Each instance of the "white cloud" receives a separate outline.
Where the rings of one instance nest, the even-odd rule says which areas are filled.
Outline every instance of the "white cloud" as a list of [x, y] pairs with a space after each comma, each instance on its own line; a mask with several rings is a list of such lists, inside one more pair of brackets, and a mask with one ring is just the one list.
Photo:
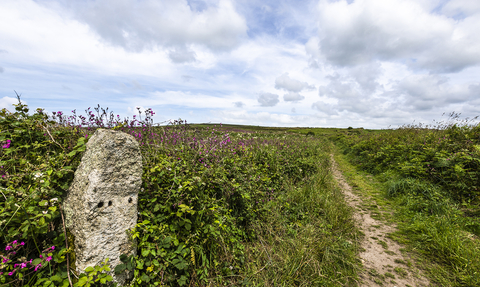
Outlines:
[[238, 102], [234, 102], [234, 107], [239, 108], [243, 108], [245, 104], [243, 102], [239, 101]]
[[176, 47], [168, 53], [171, 60], [175, 63], [182, 63], [195, 62], [196, 60], [196, 54], [194, 51], [190, 50], [185, 47]]
[[103, 39], [113, 45], [122, 47], [130, 51], [140, 52], [144, 49], [153, 49], [156, 45], [163, 46], [181, 46], [187, 44], [200, 44], [214, 50], [227, 51], [237, 47], [246, 34], [247, 26], [244, 18], [236, 12], [233, 3], [229, 0], [209, 1], [204, 9], [192, 9], [187, 0], [165, 1], [148, 0], [144, 1], [128, 0], [96, 0], [98, 1], [77, 2], [71, 3], [65, 7], [69, 13], [74, 15], [79, 21], [86, 23]]
[[15, 89], [34, 107], [41, 106], [53, 111], [83, 109], [96, 104], [107, 105], [124, 117], [136, 113], [135, 106], [151, 107], [157, 112], [156, 119], [163, 120], [180, 117], [197, 122], [235, 121], [248, 124], [302, 126], [359, 126], [380, 128], [420, 120], [429, 120], [449, 111], [459, 111], [470, 117], [480, 114], [480, 33], [480, 2], [463, 0], [393, 0], [389, 1], [359, 0], [256, 1], [198, 0], [115, 0], [66, 1], [62, 0], [2, 0], [0, 4], [0, 72], [0, 101], [10, 97]]
[[313, 88], [307, 84], [309, 83], [299, 81], [294, 79], [290, 78], [288, 73], [285, 73], [275, 79], [275, 88], [278, 89], [283, 89], [290, 92], [299, 92], [304, 89], [307, 88]]
[[[399, 59], [413, 69], [426, 69], [438, 72], [455, 72], [480, 63], [480, 35], [471, 28], [465, 27], [462, 23], [440, 15], [432, 14], [416, 1], [412, 0], [406, 1], [394, 0], [388, 1], [358, 0], [350, 4], [345, 1], [331, 2], [321, 1], [318, 8], [319, 18], [319, 44], [321, 53], [329, 63], [339, 66], [354, 66], [376, 60], [395, 61]], [[473, 23], [479, 23], [477, 16]]]
[[272, 107], [279, 103], [279, 96], [275, 94], [263, 92], [262, 92], [259, 94], [258, 101], [262, 107]]
[[[0, 99], [0, 110], [4, 109], [4, 108], [13, 113], [15, 112], [15, 106], [14, 108], [13, 104], [18, 104], [18, 99], [9, 97], [4, 97]], [[25, 104], [26, 102], [22, 100], [22, 104], [23, 102]]]
[[475, 99], [478, 95], [478, 84], [474, 85], [454, 85], [450, 84], [448, 78], [444, 76], [432, 75], [413, 75], [405, 78], [399, 82], [396, 88], [398, 94], [404, 97], [403, 101], [405, 106], [417, 110], [430, 110], [436, 107], [446, 107], [451, 104], [460, 103]]
[[289, 92], [283, 96], [284, 101], [292, 101], [297, 102], [302, 100], [306, 98], [305, 97], [296, 92]]

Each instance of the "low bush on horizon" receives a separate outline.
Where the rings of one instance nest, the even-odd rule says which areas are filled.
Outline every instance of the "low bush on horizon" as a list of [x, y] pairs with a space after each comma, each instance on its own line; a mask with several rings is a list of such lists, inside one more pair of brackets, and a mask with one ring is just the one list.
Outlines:
[[[138, 202], [139, 218], [131, 236], [137, 240], [137, 256], [124, 266], [116, 269], [118, 273], [126, 268], [135, 269], [132, 286], [205, 286], [229, 284], [244, 285], [263, 285], [253, 276], [265, 269], [256, 267], [264, 253], [254, 254], [256, 239], [269, 240], [260, 222], [269, 222], [287, 230], [289, 234], [274, 235], [296, 240], [300, 229], [303, 224], [324, 229], [323, 237], [316, 239], [319, 245], [309, 254], [316, 263], [313, 269], [309, 266], [298, 267], [298, 271], [307, 270], [309, 275], [296, 274], [304, 282], [334, 282], [339, 285], [355, 281], [355, 229], [349, 212], [337, 194], [336, 201], [321, 208], [316, 205], [302, 206], [312, 196], [304, 191], [312, 187], [311, 180], [320, 181], [315, 192], [324, 193], [330, 190], [328, 160], [325, 156], [326, 142], [311, 136], [308, 141], [293, 135], [257, 132], [251, 133], [231, 132], [214, 128], [192, 128], [182, 120], [174, 121], [165, 126], [153, 127], [152, 109], [145, 111], [145, 119], [122, 120], [100, 107], [95, 108], [97, 115], [88, 108], [87, 117], [74, 115], [68, 117], [61, 112], [55, 112], [51, 118], [40, 109], [31, 116], [18, 95], [19, 104], [15, 105], [15, 113], [9, 113], [5, 109], [0, 112], [0, 198], [1, 248], [0, 286], [95, 286], [105, 284], [112, 279], [103, 272], [111, 270], [106, 262], [81, 274], [67, 270], [67, 260], [75, 255], [71, 244], [66, 249], [64, 228], [62, 220], [62, 203], [85, 149], [85, 145], [97, 128], [109, 128], [125, 132], [135, 137], [140, 145], [143, 162], [142, 188]], [[314, 195], [325, 202], [331, 201], [333, 197]], [[285, 268], [278, 255], [275, 268]], [[332, 249], [324, 242], [333, 242], [336, 249]], [[270, 267], [264, 270], [270, 270], [267, 276], [276, 276]], [[288, 245], [283, 247], [286, 252], [292, 252]], [[272, 213], [278, 222], [271, 222]], [[293, 258], [291, 253], [285, 260]]]

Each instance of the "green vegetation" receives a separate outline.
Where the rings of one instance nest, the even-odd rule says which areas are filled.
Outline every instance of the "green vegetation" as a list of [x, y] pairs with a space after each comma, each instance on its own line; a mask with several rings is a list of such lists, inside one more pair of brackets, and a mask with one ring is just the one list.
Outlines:
[[[342, 150], [354, 167], [342, 160], [345, 156], [337, 155], [352, 185], [365, 195], [370, 196], [380, 205], [385, 206], [394, 216], [384, 211], [383, 216], [391, 222], [397, 224], [399, 231], [393, 235], [395, 239], [407, 245], [408, 251], [417, 251], [417, 260], [421, 261], [432, 283], [442, 286], [480, 286], [480, 218], [480, 193], [478, 189], [480, 176], [480, 125], [473, 125], [469, 120], [460, 121], [458, 115], [451, 114], [451, 120], [434, 126], [410, 125], [393, 130], [374, 133], [342, 134], [331, 137]], [[375, 175], [373, 179], [367, 180], [367, 174]], [[403, 270], [394, 270], [400, 276]]]
[[[357, 231], [353, 223], [351, 211], [346, 205], [330, 174], [329, 152], [332, 144], [316, 136], [310, 136], [308, 141], [284, 130], [244, 130], [220, 125], [190, 126], [179, 120], [164, 126], [154, 127], [152, 119], [153, 111], [147, 110], [144, 119], [121, 120], [100, 107], [86, 110], [88, 116], [67, 116], [57, 111], [52, 118], [39, 109], [32, 116], [20, 101], [13, 114], [4, 109], [0, 113], [0, 197], [1, 247], [0, 286], [103, 286], [113, 279], [105, 271], [122, 272], [126, 269], [134, 270], [133, 286], [354, 286], [357, 279]], [[143, 188], [139, 195], [139, 220], [131, 235], [138, 241], [136, 258], [121, 258], [124, 264], [108, 267], [108, 261], [87, 269], [84, 274], [74, 272], [74, 238], [64, 227], [61, 206], [89, 139], [98, 127], [120, 130], [134, 136], [140, 143], [143, 160]]]
[[[375, 270], [368, 270], [379, 284], [405, 275], [414, 264], [423, 268], [434, 286], [480, 286], [480, 191], [480, 126], [458, 120], [458, 115], [451, 114], [455, 122], [440, 123], [436, 126], [405, 126], [395, 130], [366, 130], [362, 128], [286, 128], [209, 124], [187, 125], [182, 119], [165, 126], [153, 126], [152, 111], [148, 109], [143, 117], [122, 120], [100, 107], [86, 110], [88, 116], [67, 116], [57, 111], [52, 118], [39, 109], [32, 116], [20, 99], [13, 114], [4, 109], [0, 113], [0, 286], [103, 286], [113, 279], [105, 271], [135, 270], [131, 286], [358, 286], [360, 265], [358, 258], [360, 233], [354, 226], [351, 208], [347, 207], [331, 173], [329, 155], [333, 153], [351, 186], [365, 198], [362, 208], [374, 217], [397, 225], [399, 231], [387, 236], [404, 244], [413, 260], [395, 259], [406, 268], [395, 267], [382, 275]], [[140, 143], [143, 160], [143, 188], [139, 196], [139, 220], [132, 234], [138, 244], [137, 256], [133, 258], [121, 257], [124, 264], [109, 267], [107, 260], [79, 275], [74, 270], [74, 237], [64, 229], [61, 206], [89, 139], [99, 127], [119, 130], [133, 135]], [[377, 239], [384, 248], [388, 247], [384, 241]]]

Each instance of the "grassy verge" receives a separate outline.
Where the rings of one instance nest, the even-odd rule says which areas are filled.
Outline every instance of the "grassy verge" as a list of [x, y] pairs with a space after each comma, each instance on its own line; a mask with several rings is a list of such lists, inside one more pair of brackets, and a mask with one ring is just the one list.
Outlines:
[[335, 185], [330, 171], [329, 156], [325, 150], [318, 160], [318, 172], [301, 187], [297, 185], [290, 185], [274, 204], [270, 206], [270, 216], [262, 222], [257, 222], [255, 228], [258, 234], [258, 238], [249, 244], [247, 250], [249, 260], [248, 269], [245, 275], [245, 280], [256, 286], [356, 286], [358, 266], [356, 255], [358, 251], [357, 238], [358, 232], [352, 219], [352, 210], [345, 203], [342, 193]]
[[470, 220], [465, 218], [461, 205], [455, 203], [446, 196], [442, 196], [434, 185], [418, 180], [402, 178], [390, 171], [378, 174], [374, 176], [351, 164], [347, 158], [337, 150], [335, 158], [347, 179], [357, 192], [370, 197], [379, 207], [379, 217], [396, 225], [399, 230], [391, 237], [406, 245], [406, 249], [414, 257], [417, 265], [426, 271], [426, 275], [434, 286], [480, 286], [480, 244], [478, 237], [467, 231]]

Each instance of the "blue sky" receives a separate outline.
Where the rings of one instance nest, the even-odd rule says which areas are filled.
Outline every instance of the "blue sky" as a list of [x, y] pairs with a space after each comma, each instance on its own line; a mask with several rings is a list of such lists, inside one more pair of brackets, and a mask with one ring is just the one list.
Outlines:
[[417, 122], [430, 123], [434, 120], [442, 120], [442, 113], [459, 112], [464, 117], [480, 116], [480, 1], [464, 0], [355, 0], [321, 1], [189, 0], [88, 0], [78, 1], [56, 0], [1, 0], [0, 5], [0, 108], [14, 109], [12, 105], [17, 102], [14, 89], [31, 109], [42, 108], [49, 112], [62, 111], [68, 115], [75, 109], [81, 114], [89, 107], [101, 106], [123, 117], [133, 117], [138, 106], [142, 109], [152, 108], [156, 113], [154, 120], [160, 122], [181, 118], [193, 123], [206, 122], [274, 126], [347, 127], [384, 128]]

